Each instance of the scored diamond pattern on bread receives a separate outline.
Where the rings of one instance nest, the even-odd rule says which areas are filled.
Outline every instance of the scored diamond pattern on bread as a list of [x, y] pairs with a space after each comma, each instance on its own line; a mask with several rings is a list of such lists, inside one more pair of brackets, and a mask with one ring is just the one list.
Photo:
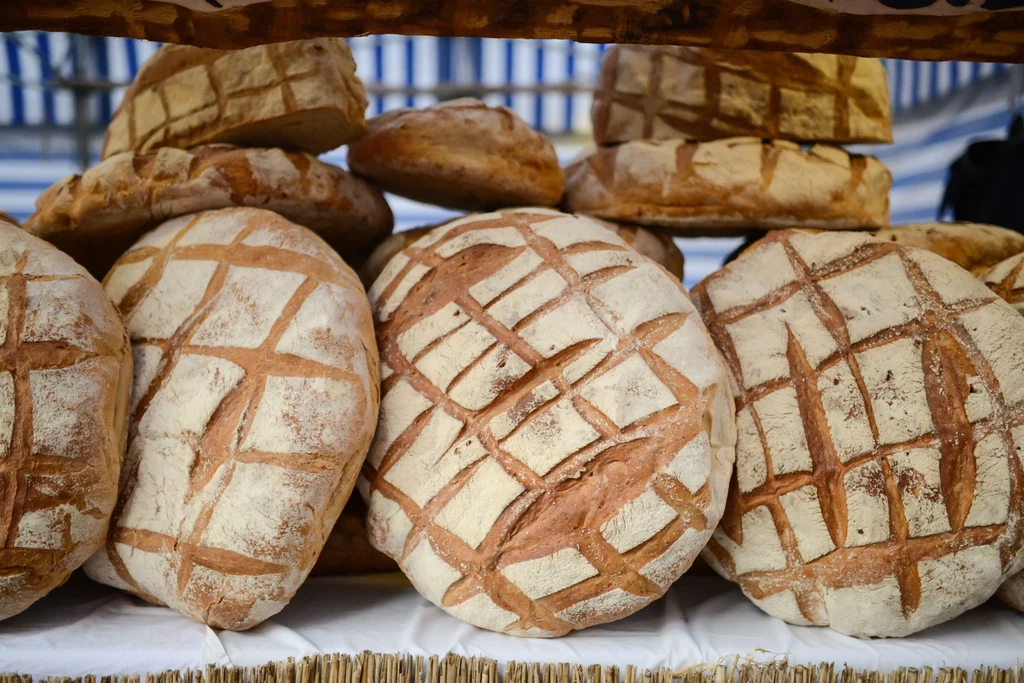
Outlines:
[[694, 300], [732, 372], [737, 396], [737, 466], [725, 515], [705, 555], [723, 574], [738, 581], [746, 594], [766, 612], [796, 624], [829, 625], [845, 633], [864, 636], [902, 636], [944, 621], [988, 599], [1006, 575], [1020, 566], [1024, 524], [1024, 478], [1019, 455], [1024, 446], [1024, 320], [959, 267], [930, 252], [874, 240], [865, 235], [786, 231], [772, 234], [693, 289]]
[[731, 466], [734, 437], [730, 394], [721, 361], [680, 285], [664, 270], [626, 246], [619, 236], [592, 221], [542, 209], [519, 209], [468, 217], [432, 230], [392, 259], [369, 292], [376, 313], [384, 379], [381, 418], [360, 486], [369, 503], [368, 526], [372, 544], [395, 558], [423, 595], [452, 614], [477, 626], [519, 635], [552, 636], [622, 617], [657, 599], [691, 563], [717, 523]]
[[891, 111], [885, 71], [880, 59], [833, 55], [666, 46], [612, 45], [603, 58], [592, 113], [595, 140], [602, 145], [641, 139], [684, 138], [694, 140], [708, 140], [736, 136], [750, 136], [812, 142], [892, 142]]
[[60, 584], [103, 544], [111, 512], [115, 504], [125, 436], [132, 367], [127, 335], [117, 313], [106, 299], [101, 286], [67, 256], [16, 227], [0, 222], [0, 511], [0, 620], [14, 615]]
[[132, 337], [136, 366], [131, 429], [121, 494], [106, 549], [88, 562], [87, 571], [96, 580], [133, 592], [215, 627], [238, 629], [251, 627], [282, 609], [305, 578], [350, 493], [374, 429], [378, 399], [377, 361], [369, 308], [356, 275], [314, 234], [265, 210], [229, 209], [173, 219], [145, 237], [115, 265], [105, 284], [109, 297], [119, 304]]

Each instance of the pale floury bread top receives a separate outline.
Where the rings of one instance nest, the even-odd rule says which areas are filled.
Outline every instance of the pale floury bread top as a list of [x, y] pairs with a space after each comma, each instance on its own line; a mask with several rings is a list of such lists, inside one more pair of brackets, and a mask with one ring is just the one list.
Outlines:
[[130, 435], [117, 513], [111, 522], [110, 543], [85, 566], [91, 578], [163, 604], [213, 627], [239, 630], [254, 626], [281, 610], [305, 579], [352, 490], [376, 425], [379, 386], [378, 360], [369, 305], [356, 275], [319, 237], [269, 211], [237, 207], [176, 218], [147, 234], [117, 262], [104, 283], [108, 295], [121, 309], [131, 336], [136, 365], [132, 397]]
[[147, 153], [126, 152], [112, 156], [81, 174], [69, 176], [44, 191], [36, 200], [37, 211], [25, 223], [24, 229], [67, 252], [98, 278], [104, 277], [114, 261], [148, 230], [171, 218], [200, 211], [248, 205], [271, 210], [315, 232], [351, 263], [358, 264], [393, 230], [393, 215], [381, 192], [364, 181], [335, 166], [323, 162], [306, 153], [270, 148], [241, 148], [218, 144], [183, 150], [167, 147]]
[[1024, 235], [1012, 230], [996, 226], [966, 222], [931, 223], [900, 225], [874, 233], [876, 238], [904, 245], [926, 249], [950, 260], [976, 275], [980, 275], [998, 263], [1024, 251]]
[[604, 56], [592, 111], [594, 135], [600, 145], [647, 138], [707, 140], [736, 136], [839, 143], [892, 141], [891, 110], [885, 69], [880, 59], [833, 55], [665, 46], [613, 45]]
[[773, 232], [692, 290], [694, 301], [731, 370], [737, 394], [737, 469], [725, 514], [703, 557], [739, 585], [762, 610], [791, 623], [822, 625], [856, 636], [904, 636], [947, 620], [984, 602], [1024, 561], [1024, 471], [1018, 455], [1024, 447], [1024, 319], [962, 268], [935, 254], [853, 233], [809, 233], [795, 230]]
[[146, 151], [165, 146], [185, 148], [212, 142], [225, 142], [247, 146], [280, 147], [318, 154], [338, 147], [358, 137], [365, 129], [364, 113], [367, 103], [362, 83], [355, 75], [355, 63], [346, 41], [335, 38], [318, 38], [225, 51], [171, 44], [161, 48], [142, 66], [107, 128], [102, 158], [124, 151]]
[[117, 487], [125, 446], [132, 373], [132, 359], [124, 326], [100, 285], [69, 257], [13, 225], [0, 220], [0, 463], [3, 473], [0, 495], [0, 526], [6, 530], [0, 551], [0, 620], [18, 613], [59, 585], [103, 545], [110, 517], [117, 499]]
[[532, 205], [555, 206], [560, 201], [564, 188], [564, 176], [553, 145], [543, 134], [533, 130], [513, 111], [505, 107], [491, 107], [478, 100], [464, 98], [445, 102], [423, 109], [399, 109], [379, 115], [369, 121], [367, 134], [349, 146], [348, 164], [354, 172], [369, 179], [384, 190], [419, 201], [463, 210], [490, 210], [511, 206]]
[[375, 313], [383, 379], [380, 423], [359, 486], [369, 505], [368, 526], [372, 544], [395, 558], [423, 596], [458, 618], [481, 627], [521, 636], [549, 637], [628, 616], [656, 599], [688, 568], [718, 522], [732, 466], [735, 436], [732, 399], [723, 363], [679, 282], [612, 232], [589, 220], [536, 207], [469, 216], [432, 230], [392, 258], [369, 292]]

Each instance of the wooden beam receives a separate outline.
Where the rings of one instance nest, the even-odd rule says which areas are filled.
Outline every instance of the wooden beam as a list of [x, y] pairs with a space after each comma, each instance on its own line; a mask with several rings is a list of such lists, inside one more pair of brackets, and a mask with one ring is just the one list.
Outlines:
[[416, 35], [570, 39], [585, 42], [656, 43], [849, 54], [916, 59], [1024, 62], [1024, 0], [382, 0], [358, 2], [354, 0], [11, 0], [0, 13], [0, 30], [68, 31], [100, 36], [124, 36], [212, 47], [231, 48], [317, 36], [349, 36], [390, 33]]

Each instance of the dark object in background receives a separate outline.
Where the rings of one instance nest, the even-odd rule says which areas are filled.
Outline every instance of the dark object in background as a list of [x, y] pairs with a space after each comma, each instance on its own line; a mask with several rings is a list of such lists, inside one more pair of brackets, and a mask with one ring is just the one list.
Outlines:
[[950, 175], [939, 213], [940, 218], [948, 208], [952, 209], [955, 220], [985, 223], [1005, 227], [1024, 233], [1024, 118], [1019, 114], [1014, 117], [1007, 140], [974, 142], [950, 167]]

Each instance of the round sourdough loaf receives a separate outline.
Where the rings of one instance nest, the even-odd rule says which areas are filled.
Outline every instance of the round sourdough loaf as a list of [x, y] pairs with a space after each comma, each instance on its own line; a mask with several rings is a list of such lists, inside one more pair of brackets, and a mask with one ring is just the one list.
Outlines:
[[[636, 251], [660, 264], [681, 281], [684, 275], [684, 256], [670, 236], [661, 233], [650, 231], [634, 225], [625, 225], [593, 218], [588, 219], [614, 232]], [[377, 247], [366, 261], [360, 275], [365, 286], [370, 287], [393, 257], [436, 226], [427, 226], [400, 232], [390, 236]]]
[[1024, 252], [1024, 235], [1012, 230], [996, 226], [963, 222], [949, 223], [931, 223], [896, 226], [876, 232], [874, 237], [906, 246], [922, 248], [944, 257], [976, 275], [980, 275], [998, 263], [1012, 256]]
[[1020, 313], [1024, 316], [1024, 275], [1022, 271], [1024, 267], [1024, 252], [1006, 259], [983, 273], [980, 277], [981, 281], [1000, 297], [1009, 303]]
[[227, 142], [245, 146], [294, 148], [318, 155], [356, 139], [365, 129], [364, 113], [367, 103], [362, 83], [355, 74], [355, 63], [347, 43], [341, 38], [320, 38], [262, 45], [227, 51], [181, 45], [165, 45], [143, 64], [107, 128], [102, 155], [103, 159], [124, 151], [147, 151], [163, 146], [186, 148], [213, 142]]
[[731, 264], [709, 276], [692, 291], [695, 302], [731, 370], [737, 394], [737, 463], [726, 512], [703, 556], [767, 613], [795, 624], [827, 625], [840, 632], [863, 637], [907, 635], [954, 617], [988, 599], [1024, 561], [1024, 474], [1018, 454], [1024, 447], [1024, 320], [962, 268], [932, 253], [851, 233], [809, 233], [792, 230], [773, 232]]
[[308, 154], [277, 149], [237, 148], [226, 145], [208, 145], [187, 150], [164, 148], [148, 153], [127, 152], [113, 156], [81, 174], [73, 175], [48, 188], [36, 201], [37, 212], [26, 221], [24, 228], [70, 254], [97, 277], [104, 277], [116, 259], [143, 234], [168, 219], [198, 211], [251, 205], [270, 210], [314, 231], [350, 262], [359, 263], [393, 228], [393, 215], [379, 190], [337, 167], [325, 163]]
[[524, 636], [553, 636], [627, 616], [656, 599], [688, 568], [718, 523], [732, 466], [735, 435], [732, 397], [721, 359], [679, 282], [593, 221], [543, 209], [526, 208], [472, 216], [436, 228], [393, 258], [371, 289], [384, 376], [381, 418], [359, 487], [369, 505], [368, 528], [372, 544], [395, 559], [422, 595], [458, 618], [483, 628]]
[[321, 553], [311, 573], [314, 576], [336, 576], [391, 572], [398, 572], [398, 567], [395, 561], [374, 548], [369, 542], [366, 525], [366, 507], [360, 496], [354, 494], [349, 500], [334, 526]]
[[1017, 574], [1005, 581], [996, 593], [997, 598], [1010, 607], [1019, 611], [1024, 612], [1024, 575]]
[[571, 211], [608, 219], [671, 228], [679, 234], [714, 233], [726, 229], [759, 229], [797, 226], [820, 229], [880, 228], [888, 226], [890, 173], [877, 159], [847, 153], [836, 147], [816, 145], [806, 152], [795, 143], [741, 137], [698, 143], [675, 140], [629, 142], [616, 147], [603, 148], [568, 167], [565, 205]]
[[124, 325], [100, 285], [64, 253], [0, 220], [0, 519], [5, 541], [0, 547], [0, 620], [15, 615], [59, 585], [103, 545], [114, 506], [127, 432], [127, 417], [132, 375], [132, 358]]
[[119, 497], [106, 547], [85, 565], [93, 579], [132, 592], [214, 627], [241, 630], [255, 625], [283, 609], [311, 569], [351, 490], [371, 439], [378, 411], [378, 363], [369, 305], [357, 277], [327, 245], [308, 230], [265, 210], [234, 208], [172, 219], [144, 237], [115, 264], [105, 283], [109, 298], [120, 306], [130, 332], [136, 365], [128, 449]]
[[667, 46], [613, 45], [603, 58], [592, 110], [594, 134], [599, 145], [643, 139], [683, 138], [693, 140], [711, 140], [739, 135], [810, 142], [892, 142], [891, 110], [885, 69], [880, 59], [833, 55]]
[[482, 210], [521, 205], [556, 206], [562, 198], [565, 180], [554, 147], [544, 135], [531, 129], [516, 113], [506, 107], [490, 107], [478, 100], [466, 98], [444, 102], [425, 109], [400, 109], [377, 116], [369, 121], [367, 134], [349, 145], [348, 162], [352, 171], [371, 180], [384, 190], [422, 202], [463, 210]]

